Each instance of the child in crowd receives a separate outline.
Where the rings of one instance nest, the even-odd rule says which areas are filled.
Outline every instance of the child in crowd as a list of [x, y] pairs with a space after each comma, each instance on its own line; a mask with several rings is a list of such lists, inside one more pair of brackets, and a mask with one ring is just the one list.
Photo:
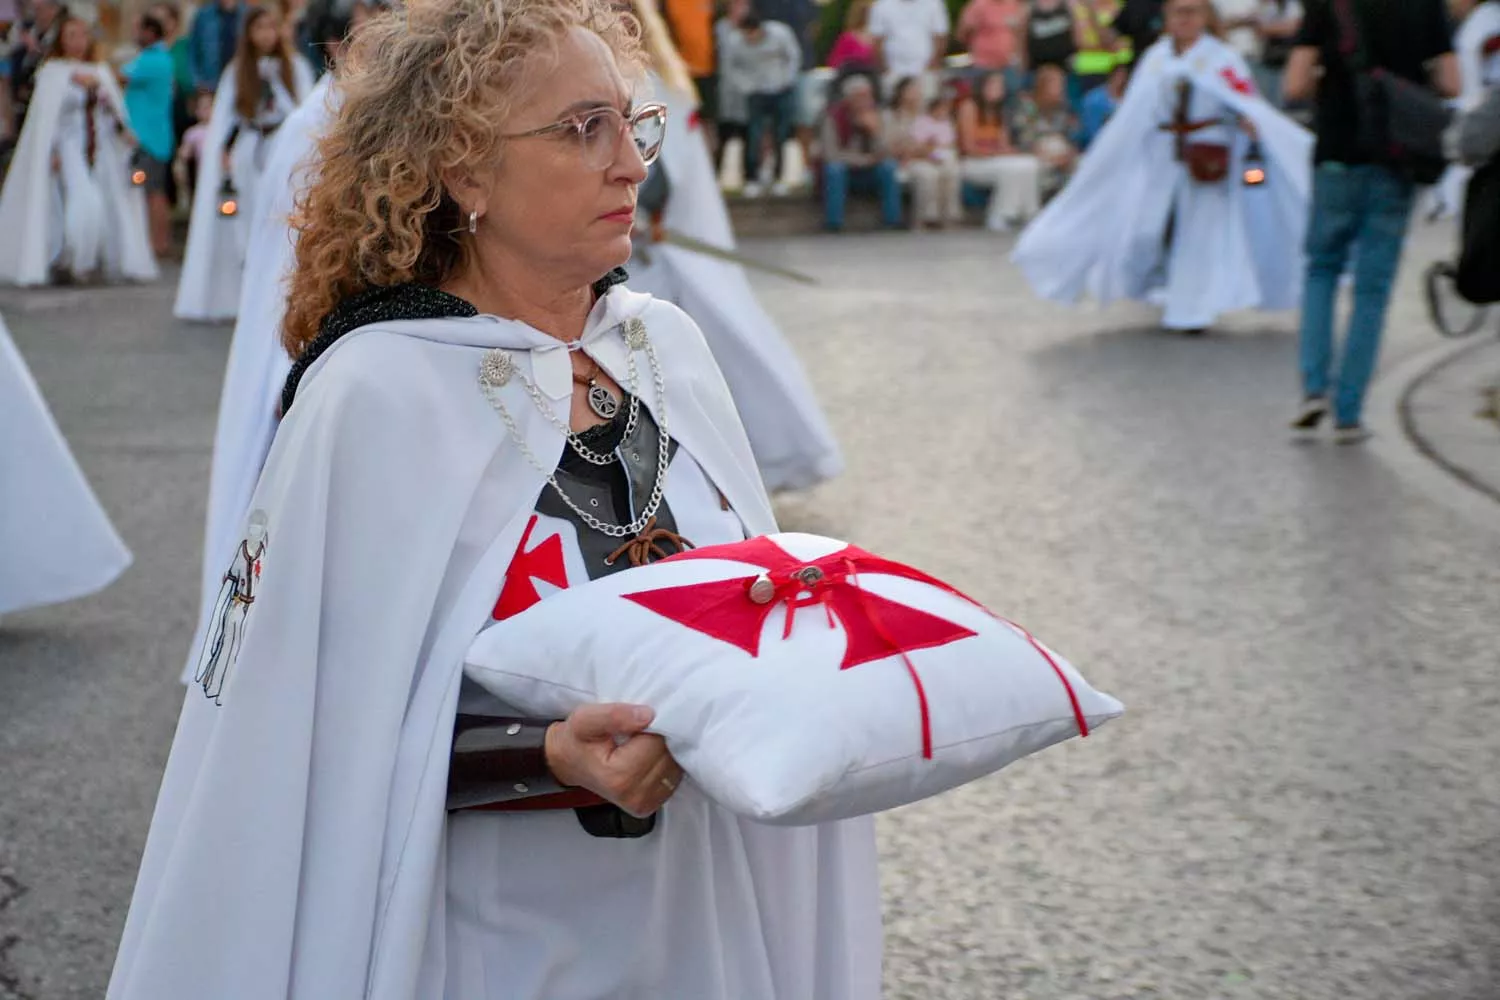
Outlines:
[[207, 131], [207, 123], [212, 112], [214, 95], [208, 92], [200, 92], [194, 96], [190, 108], [194, 123], [183, 133], [173, 165], [178, 190], [178, 207], [191, 206], [203, 147]]
[[898, 86], [891, 125], [898, 155], [913, 191], [912, 226], [951, 227], [962, 220], [961, 181], [952, 93], [946, 87], [923, 107], [921, 82], [910, 77]]

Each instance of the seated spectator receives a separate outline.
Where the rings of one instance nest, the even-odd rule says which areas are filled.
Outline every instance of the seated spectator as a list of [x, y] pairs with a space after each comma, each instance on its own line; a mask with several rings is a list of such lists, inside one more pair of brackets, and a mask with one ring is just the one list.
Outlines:
[[763, 190], [760, 179], [762, 149], [766, 141], [768, 124], [773, 148], [773, 194], [785, 193], [781, 182], [783, 149], [791, 138], [796, 116], [796, 87], [801, 70], [802, 54], [798, 39], [790, 27], [778, 21], [763, 21], [752, 11], [742, 18], [737, 32], [729, 36], [729, 45], [723, 56], [722, 72], [727, 86], [744, 95], [746, 100], [745, 193], [746, 197], [758, 197]]
[[878, 69], [878, 53], [876, 39], [869, 29], [869, 17], [872, 0], [853, 0], [846, 13], [845, 28], [835, 41], [825, 63], [835, 69], [855, 68]]
[[991, 190], [985, 226], [992, 231], [1005, 231], [1030, 219], [1040, 209], [1040, 165], [1034, 157], [1023, 153], [1014, 146], [1005, 115], [1006, 89], [1002, 74], [992, 72], [981, 79], [977, 95], [967, 97], [959, 104], [957, 118], [958, 142], [963, 180]]
[[1082, 103], [1079, 143], [1081, 148], [1086, 150], [1098, 135], [1120, 105], [1130, 74], [1129, 64], [1120, 64], [1111, 72], [1105, 85], [1089, 91], [1085, 96]]
[[895, 160], [890, 156], [873, 84], [866, 76], [856, 75], [844, 79], [840, 98], [831, 104], [824, 118], [822, 132], [825, 226], [830, 232], [843, 229], [847, 197], [850, 192], [873, 193], [879, 198], [883, 223], [889, 227], [899, 226], [901, 221], [901, 196]]
[[1075, 143], [1079, 129], [1078, 120], [1066, 98], [1067, 75], [1061, 67], [1049, 64], [1039, 68], [1036, 73], [1033, 93], [1020, 98], [1015, 116], [1015, 141], [1018, 149], [1035, 157], [1041, 165], [1041, 195], [1045, 202], [1061, 190], [1074, 170], [1079, 154]]
[[920, 80], [908, 76], [897, 85], [887, 126], [891, 150], [912, 187], [913, 199], [912, 227], [954, 225], [961, 221], [962, 211], [960, 196], [961, 180], [958, 163], [955, 128], [952, 119], [952, 100], [945, 91], [924, 108], [923, 91]]

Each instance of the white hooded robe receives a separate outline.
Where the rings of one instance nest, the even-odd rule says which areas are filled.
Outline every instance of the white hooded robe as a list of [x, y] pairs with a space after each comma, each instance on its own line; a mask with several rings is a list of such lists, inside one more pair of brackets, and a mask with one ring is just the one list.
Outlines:
[[[258, 182], [266, 154], [261, 145], [275, 140], [280, 129], [268, 140], [247, 129], [242, 129], [231, 152], [230, 170], [238, 201], [238, 213], [229, 217], [220, 216], [221, 192], [224, 180], [222, 152], [239, 117], [235, 107], [237, 66], [232, 60], [220, 79], [204, 138], [174, 314], [179, 319], [210, 322], [235, 319], [240, 299], [252, 220], [257, 214]], [[278, 102], [289, 116], [314, 85], [312, 68], [302, 56], [294, 56], [292, 63], [294, 86], [289, 94], [277, 73], [271, 74], [270, 84]]]
[[[47, 285], [53, 263], [63, 264], [81, 278], [98, 270], [106, 280], [153, 281], [159, 274], [149, 237], [144, 192], [130, 183], [132, 150], [115, 125], [129, 127], [123, 97], [108, 66], [50, 58], [37, 74], [34, 94], [0, 196], [0, 282], [23, 286]], [[92, 167], [87, 162], [84, 120], [78, 106], [84, 92], [70, 77], [79, 72], [95, 75], [99, 81], [95, 123], [95, 158]], [[54, 154], [60, 169], [52, 170]]]
[[131, 563], [131, 556], [85, 479], [4, 323], [0, 319], [0, 614], [85, 596], [109, 585]]
[[[1304, 244], [1311, 188], [1312, 135], [1256, 94], [1249, 69], [1236, 51], [1207, 34], [1180, 56], [1166, 37], [1146, 51], [1118, 110], [1086, 153], [1069, 185], [1023, 233], [1012, 255], [1038, 296], [1071, 304], [1087, 294], [1102, 303], [1123, 299], [1164, 302], [1163, 326], [1172, 329], [1206, 328], [1221, 314], [1241, 309], [1290, 310], [1300, 303]], [[1171, 122], [1177, 80], [1187, 77], [1193, 84], [1190, 120], [1217, 118], [1223, 122], [1194, 134], [1195, 140], [1231, 146], [1229, 177], [1217, 184], [1196, 183], [1175, 159], [1173, 136], [1160, 127]], [[1259, 187], [1246, 187], [1241, 179], [1251, 141], [1234, 122], [1236, 116], [1250, 120], [1257, 130], [1268, 179]], [[1174, 219], [1170, 249], [1164, 241], [1169, 219]]]
[[[666, 805], [657, 832], [634, 842], [559, 837], [556, 817], [516, 815], [496, 858], [469, 869], [449, 840], [456, 826], [445, 813], [447, 769], [464, 656], [484, 624], [544, 483], [481, 390], [479, 370], [487, 349], [506, 349], [563, 421], [572, 395], [571, 363], [561, 343], [517, 322], [482, 317], [378, 324], [342, 337], [309, 371], [275, 439], [246, 524], [254, 541], [255, 602], [237, 623], [238, 660], [223, 665], [213, 699], [189, 686], [108, 993], [109, 1000], [329, 1000], [579, 1000], [590, 997], [738, 1000], [763, 997], [874, 1000], [880, 992], [879, 904], [872, 823], [868, 819], [796, 829], [756, 828], [691, 795]], [[583, 348], [616, 379], [626, 379], [625, 319], [643, 319], [660, 361], [670, 421], [650, 390], [641, 399], [755, 535], [775, 526], [729, 393], [696, 327], [676, 308], [618, 287], [599, 299], [584, 331]], [[497, 393], [538, 464], [555, 468], [565, 439], [515, 377]], [[450, 904], [453, 883], [483, 888], [491, 921], [477, 939], [450, 940]], [[600, 920], [638, 944], [636, 963], [593, 943]], [[533, 886], [540, 858], [550, 871], [545, 897]]]

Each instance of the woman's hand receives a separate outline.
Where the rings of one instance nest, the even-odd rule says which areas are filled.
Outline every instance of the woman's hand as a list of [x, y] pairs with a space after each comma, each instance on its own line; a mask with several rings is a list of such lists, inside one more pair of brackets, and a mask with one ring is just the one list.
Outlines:
[[70, 78], [73, 83], [89, 90], [95, 90], [99, 85], [99, 81], [96, 74], [79, 71], [75, 71]]
[[672, 796], [681, 780], [683, 772], [667, 750], [663, 737], [643, 732], [655, 716], [649, 707], [621, 704], [592, 704], [579, 707], [565, 721], [553, 724], [546, 733], [545, 750], [548, 765], [560, 785], [586, 788], [638, 818], [653, 815]]

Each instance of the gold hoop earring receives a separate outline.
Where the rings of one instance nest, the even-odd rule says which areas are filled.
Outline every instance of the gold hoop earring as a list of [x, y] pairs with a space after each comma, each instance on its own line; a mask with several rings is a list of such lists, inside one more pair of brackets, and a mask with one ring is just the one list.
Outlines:
[[477, 210], [470, 210], [468, 222], [468, 232], [472, 235], [477, 233], [477, 223], [478, 217]]

